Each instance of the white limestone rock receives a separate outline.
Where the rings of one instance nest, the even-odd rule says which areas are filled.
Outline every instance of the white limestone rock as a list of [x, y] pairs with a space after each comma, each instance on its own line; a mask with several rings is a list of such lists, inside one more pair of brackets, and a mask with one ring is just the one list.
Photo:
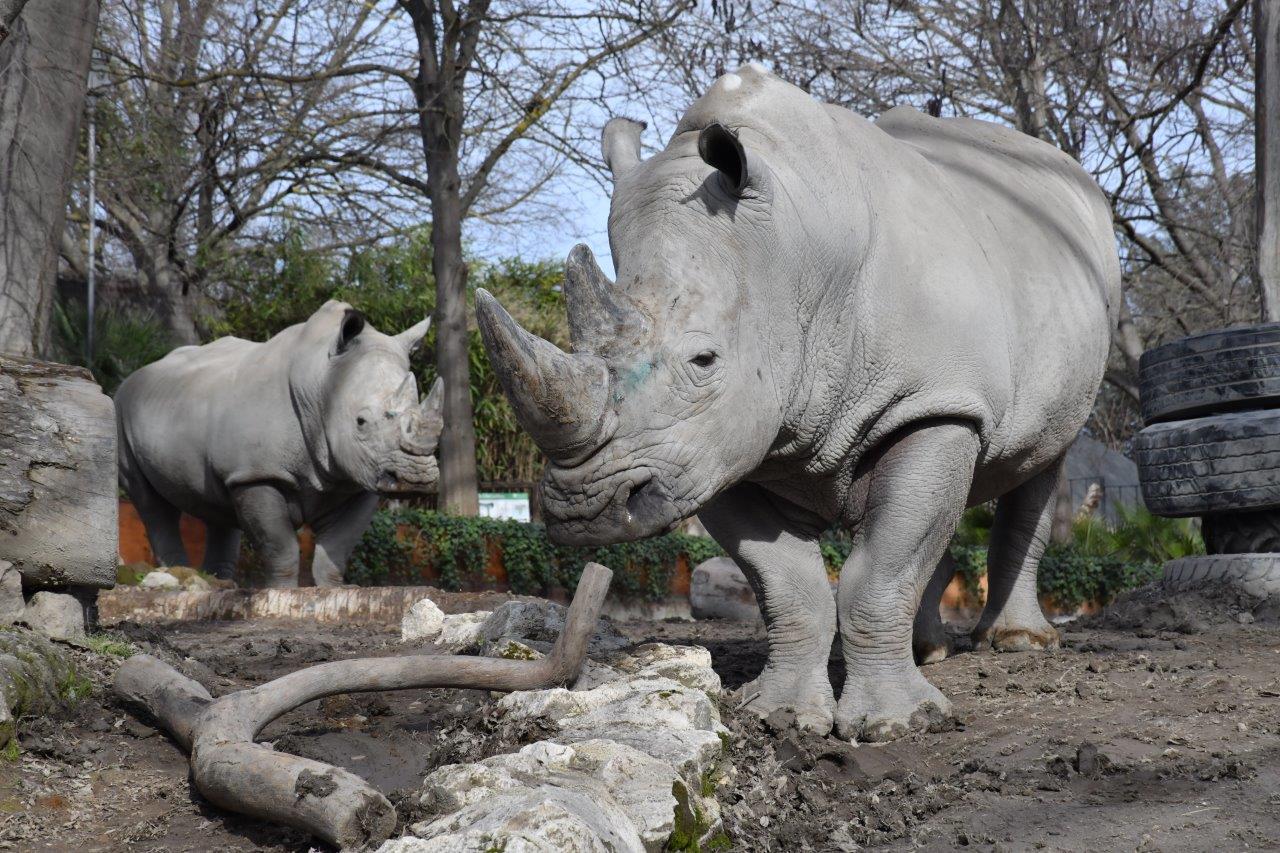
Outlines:
[[400, 641], [404, 643], [433, 641], [440, 634], [444, 624], [445, 614], [430, 598], [424, 598], [414, 603], [402, 617]]
[[628, 725], [616, 725], [603, 732], [597, 727], [580, 727], [569, 725], [561, 730], [554, 738], [557, 742], [572, 744], [596, 738], [605, 738], [633, 748], [658, 760], [671, 764], [689, 785], [698, 786], [703, 775], [715, 767], [724, 749], [724, 741], [718, 732], [693, 729], [681, 729], [665, 730], [648, 726]]
[[418, 853], [423, 850], [482, 851], [497, 849], [507, 853], [518, 850], [569, 853], [643, 853], [645, 848], [631, 821], [609, 797], [594, 798], [579, 791], [552, 785], [541, 785], [532, 789], [493, 794], [454, 813], [413, 825], [410, 830], [419, 838], [447, 845], [434, 847], [410, 845], [380, 848], [383, 853]]
[[477, 644], [482, 640], [481, 629], [491, 611], [475, 611], [477, 612], [444, 615], [439, 633], [435, 640], [436, 645], [452, 649], [459, 649]]
[[619, 681], [610, 682], [590, 690], [574, 691], [558, 688], [536, 691], [517, 691], [503, 697], [498, 705], [516, 719], [543, 718], [561, 727], [589, 728], [600, 725], [604, 737], [610, 725], [633, 725], [714, 731], [720, 730], [718, 711], [706, 693], [686, 687], [669, 678], [638, 676]]
[[172, 590], [177, 590], [182, 587], [182, 583], [178, 577], [163, 570], [154, 570], [145, 575], [139, 585], [143, 588], [149, 589]]
[[609, 665], [625, 673], [636, 676], [670, 678], [687, 687], [705, 692], [714, 699], [720, 695], [722, 687], [719, 677], [714, 671], [710, 654], [705, 648], [694, 646], [674, 646], [657, 643], [652, 643], [636, 647], [625, 652], [616, 653], [605, 660]]
[[34, 631], [52, 639], [67, 640], [82, 640], [86, 637], [83, 607], [77, 599], [70, 595], [43, 591], [39, 591], [27, 603], [21, 620]]

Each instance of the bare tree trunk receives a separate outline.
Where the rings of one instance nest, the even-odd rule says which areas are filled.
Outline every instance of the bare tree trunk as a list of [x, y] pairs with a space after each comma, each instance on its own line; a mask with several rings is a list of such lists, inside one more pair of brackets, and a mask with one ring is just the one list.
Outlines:
[[117, 432], [113, 405], [85, 369], [0, 355], [0, 559], [13, 563], [28, 585], [109, 587], [114, 584], [118, 554]]
[[473, 516], [478, 514], [478, 489], [475, 434], [470, 386], [466, 299], [466, 267], [462, 255], [461, 227], [456, 164], [447, 163], [440, 168], [432, 167], [432, 229], [433, 269], [436, 285], [436, 301], [437, 369], [444, 382], [444, 429], [439, 443], [440, 473], [439, 499], [441, 510], [452, 514]]
[[1255, 0], [1256, 80], [1255, 92], [1256, 146], [1256, 165], [1257, 265], [1264, 321], [1280, 321], [1280, 0]]
[[60, 242], [86, 92], [88, 71], [99, 8], [97, 0], [34, 0], [25, 7], [11, 37], [0, 43], [0, 351], [30, 355], [46, 351]]

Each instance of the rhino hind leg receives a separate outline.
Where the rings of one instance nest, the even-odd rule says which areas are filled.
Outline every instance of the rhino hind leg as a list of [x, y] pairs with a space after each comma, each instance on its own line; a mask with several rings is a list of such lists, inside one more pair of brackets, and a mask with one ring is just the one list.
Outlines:
[[232, 580], [238, 559], [241, 536], [241, 531], [236, 528], [207, 523], [206, 547], [201, 569], [205, 573], [224, 580]]
[[948, 551], [943, 554], [926, 587], [913, 627], [913, 649], [916, 662], [921, 665], [937, 663], [947, 658], [951, 652], [951, 645], [940, 614], [941, 599], [956, 570], [955, 562]]
[[800, 511], [782, 503], [756, 484], [740, 484], [726, 491], [698, 513], [708, 531], [741, 568], [756, 593], [766, 624], [769, 654], [762, 673], [740, 689], [742, 705], [763, 716], [780, 709], [793, 710], [797, 726], [826, 735], [832, 728], [835, 703], [827, 667], [836, 627], [835, 603], [818, 544], [818, 527], [794, 519]]
[[317, 586], [339, 586], [343, 584], [348, 559], [369, 525], [377, 508], [378, 494], [370, 492], [358, 495], [314, 523], [316, 543], [312, 569], [313, 578]]
[[913, 623], [925, 586], [941, 559], [965, 505], [980, 444], [971, 425], [953, 421], [922, 422], [899, 432], [867, 460], [857, 476], [865, 478], [866, 502], [853, 547], [840, 575], [837, 604], [847, 677], [836, 711], [835, 725], [840, 736], [867, 741], [888, 741], [918, 730], [939, 731], [952, 725], [951, 703], [921, 673], [913, 659]]
[[298, 587], [299, 551], [297, 536], [284, 495], [276, 487], [265, 484], [254, 484], [233, 488], [233, 500], [240, 527], [247, 536], [266, 574], [266, 586], [271, 587]]
[[990, 645], [1001, 651], [1021, 651], [1035, 649], [1056, 648], [1060, 643], [1059, 633], [1045, 618], [1039, 604], [1036, 585], [1039, 562], [1045, 550], [1051, 529], [1057, 485], [1062, 464], [1061, 460], [999, 499], [992, 531], [988, 557], [988, 599], [973, 635], [975, 646]]

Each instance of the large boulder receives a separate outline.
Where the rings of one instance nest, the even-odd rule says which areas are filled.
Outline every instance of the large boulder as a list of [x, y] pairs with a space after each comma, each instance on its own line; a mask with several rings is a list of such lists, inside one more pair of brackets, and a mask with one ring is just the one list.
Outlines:
[[722, 619], [737, 622], [754, 623], [763, 621], [756, 597], [743, 572], [732, 559], [725, 557], [715, 557], [700, 563], [692, 573], [690, 592], [690, 605], [694, 619]]
[[[480, 629], [481, 639], [485, 641], [499, 641], [504, 639], [527, 640], [552, 643], [559, 637], [564, 628], [567, 610], [564, 606], [548, 601], [507, 601], [493, 610]], [[621, 648], [629, 644], [608, 619], [600, 619], [589, 645], [591, 653], [599, 653]]]

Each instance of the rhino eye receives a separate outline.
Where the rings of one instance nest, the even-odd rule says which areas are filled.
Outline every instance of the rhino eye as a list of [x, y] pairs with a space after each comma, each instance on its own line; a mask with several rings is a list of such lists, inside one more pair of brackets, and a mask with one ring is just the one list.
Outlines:
[[700, 368], [709, 368], [716, 362], [718, 355], [713, 351], [709, 350], [701, 353], [690, 359], [690, 363]]
[[361, 427], [365, 426], [367, 422], [363, 416], [357, 416], [357, 426]]

